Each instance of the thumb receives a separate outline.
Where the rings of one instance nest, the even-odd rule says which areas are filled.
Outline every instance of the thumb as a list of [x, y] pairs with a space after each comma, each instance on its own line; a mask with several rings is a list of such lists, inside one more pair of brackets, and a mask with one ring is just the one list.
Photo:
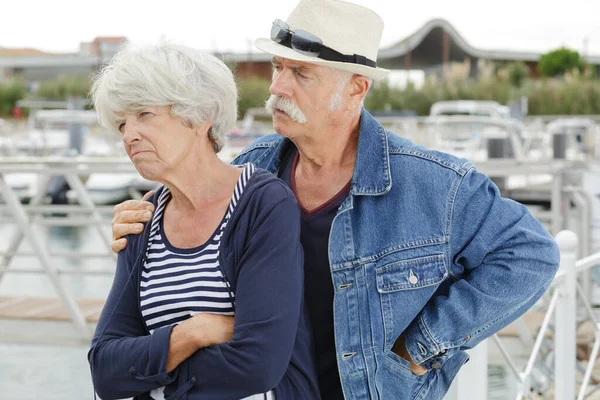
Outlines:
[[150, 196], [154, 194], [154, 191], [152, 190], [148, 192], [142, 197], [141, 201], [146, 201]]

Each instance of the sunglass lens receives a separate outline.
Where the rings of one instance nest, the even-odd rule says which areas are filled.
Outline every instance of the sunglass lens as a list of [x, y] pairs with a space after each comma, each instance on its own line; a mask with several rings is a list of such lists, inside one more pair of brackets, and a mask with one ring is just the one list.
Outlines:
[[321, 39], [314, 35], [306, 31], [298, 29], [299, 30], [295, 30], [291, 40], [292, 48], [298, 52], [306, 55], [313, 56], [317, 56], [321, 53], [322, 49], [322, 43]]
[[272, 23], [270, 38], [277, 43], [280, 43], [284, 41], [289, 33], [289, 25], [285, 22], [281, 20], [277, 19]]

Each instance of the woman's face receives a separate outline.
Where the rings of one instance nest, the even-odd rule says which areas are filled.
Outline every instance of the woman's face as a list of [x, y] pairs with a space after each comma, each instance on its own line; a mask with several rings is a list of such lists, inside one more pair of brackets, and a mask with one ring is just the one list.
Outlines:
[[147, 179], [157, 181], [164, 181], [170, 174], [177, 173], [178, 169], [191, 154], [194, 144], [198, 139], [198, 129], [186, 126], [180, 119], [172, 116], [170, 106], [154, 106], [145, 108], [136, 113], [126, 113], [118, 123], [118, 129], [121, 133], [123, 142], [127, 153], [141, 176]]

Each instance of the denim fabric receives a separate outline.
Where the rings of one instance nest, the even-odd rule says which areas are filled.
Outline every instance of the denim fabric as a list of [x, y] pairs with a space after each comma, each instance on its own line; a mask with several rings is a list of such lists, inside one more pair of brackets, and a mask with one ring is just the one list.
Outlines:
[[[345, 399], [442, 399], [460, 368], [468, 359], [466, 351], [519, 317], [543, 295], [558, 269], [559, 253], [553, 238], [522, 204], [501, 197], [497, 188], [488, 177], [478, 172], [470, 162], [441, 152], [428, 150], [385, 130], [369, 113], [362, 110], [359, 141], [350, 194], [341, 205], [333, 222], [329, 240], [329, 259], [334, 288], [334, 320], [337, 357]], [[283, 151], [290, 142], [279, 135], [269, 135], [251, 144], [233, 162], [237, 164], [251, 162], [276, 174]], [[406, 338], [406, 346], [413, 360], [429, 371], [423, 376], [412, 375], [408, 362], [391, 351], [393, 344], [403, 332]]]

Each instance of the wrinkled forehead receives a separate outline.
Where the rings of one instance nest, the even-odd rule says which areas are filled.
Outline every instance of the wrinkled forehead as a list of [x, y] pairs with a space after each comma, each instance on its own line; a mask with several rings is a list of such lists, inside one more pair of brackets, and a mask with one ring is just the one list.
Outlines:
[[283, 65], [289, 68], [299, 69], [303, 69], [309, 71], [321, 73], [326, 73], [334, 69], [327, 67], [306, 62], [289, 59], [277, 56], [272, 57], [272, 64]]

